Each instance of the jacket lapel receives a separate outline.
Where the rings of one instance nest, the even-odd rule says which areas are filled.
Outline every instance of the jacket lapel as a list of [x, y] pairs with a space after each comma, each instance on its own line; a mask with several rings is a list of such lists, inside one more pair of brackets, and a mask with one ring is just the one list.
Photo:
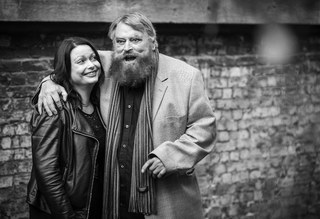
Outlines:
[[157, 77], [155, 82], [155, 86], [154, 90], [152, 107], [153, 109], [153, 122], [155, 119], [156, 115], [157, 115], [163, 99], [165, 95], [166, 91], [168, 87], [167, 81], [168, 79], [167, 73], [164, 60], [163, 61], [163, 57], [160, 53], [159, 61], [159, 65], [158, 68]]

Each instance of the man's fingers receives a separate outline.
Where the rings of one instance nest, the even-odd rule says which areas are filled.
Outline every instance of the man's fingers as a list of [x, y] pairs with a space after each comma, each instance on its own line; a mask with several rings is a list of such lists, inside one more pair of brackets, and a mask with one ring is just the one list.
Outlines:
[[162, 178], [165, 174], [166, 173], [166, 169], [165, 168], [163, 169], [159, 172], [157, 176], [158, 178]]
[[68, 100], [67, 99], [67, 92], [63, 89], [62, 88], [61, 94], [64, 101]]
[[41, 116], [42, 113], [42, 106], [43, 102], [42, 101], [42, 97], [41, 99], [39, 94], [38, 100], [38, 104], [37, 108], [38, 106], [38, 111]]
[[153, 161], [150, 160], [146, 161], [146, 162], [143, 166], [141, 170], [142, 173], [145, 173], [146, 171], [152, 163], [152, 162]]
[[46, 99], [43, 99], [43, 106], [45, 110], [49, 116], [52, 116], [52, 113], [47, 104], [47, 103]]
[[161, 178], [165, 175], [166, 171], [165, 167], [162, 165], [160, 166], [159, 166], [152, 172], [151, 173], [152, 177], [155, 178]]
[[[56, 111], [54, 104], [55, 101], [55, 103], [60, 110], [62, 110], [62, 105], [61, 101], [60, 96], [57, 92], [52, 92], [50, 95], [53, 100], [53, 103], [52, 103], [54, 107], [54, 110], [53, 110], [49, 104], [50, 110], [51, 108], [54, 114], [57, 114], [54, 112], [55, 110]], [[48, 98], [50, 98], [49, 96]]]
[[[51, 114], [57, 114], [57, 112], [55, 104], [52, 98], [52, 96], [47, 96], [46, 100], [47, 108], [49, 108]], [[49, 114], [48, 110], [47, 113]], [[45, 102], [44, 105], [45, 107]]]

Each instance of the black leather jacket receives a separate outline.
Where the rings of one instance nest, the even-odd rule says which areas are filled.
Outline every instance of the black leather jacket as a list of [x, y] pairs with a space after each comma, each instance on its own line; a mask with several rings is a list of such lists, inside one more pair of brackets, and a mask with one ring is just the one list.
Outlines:
[[[45, 113], [39, 114], [35, 108], [30, 122], [32, 131], [32, 144], [33, 166], [30, 180], [28, 186], [27, 199], [27, 203], [35, 206], [46, 212], [50, 213], [58, 218], [87, 218], [90, 207], [91, 195], [94, 177], [94, 169], [97, 157], [99, 143], [88, 123], [81, 113], [79, 109], [73, 109], [68, 102], [57, 115], [49, 116]], [[100, 113], [99, 114], [101, 121], [102, 121]]]

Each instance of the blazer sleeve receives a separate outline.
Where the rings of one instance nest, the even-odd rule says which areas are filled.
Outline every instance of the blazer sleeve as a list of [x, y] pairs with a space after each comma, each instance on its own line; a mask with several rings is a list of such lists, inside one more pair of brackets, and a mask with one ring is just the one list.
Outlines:
[[33, 166], [38, 187], [41, 193], [44, 197], [52, 214], [64, 219], [74, 217], [74, 212], [64, 189], [62, 172], [59, 164], [60, 140], [64, 128], [64, 124], [60, 117], [63, 111], [59, 111], [58, 115], [48, 116], [46, 113], [38, 114], [35, 109], [31, 120], [32, 136], [32, 152]]
[[200, 71], [195, 71], [191, 80], [190, 91], [188, 103], [188, 113], [186, 117], [187, 121], [186, 122], [185, 133], [176, 140], [174, 141], [165, 141], [157, 147], [154, 150], [149, 156], [157, 156], [164, 164], [167, 170], [167, 174], [183, 171], [186, 171], [190, 169], [207, 155], [214, 149], [217, 134], [216, 129], [216, 120], [213, 113], [213, 110], [205, 93], [204, 85], [201, 73]]

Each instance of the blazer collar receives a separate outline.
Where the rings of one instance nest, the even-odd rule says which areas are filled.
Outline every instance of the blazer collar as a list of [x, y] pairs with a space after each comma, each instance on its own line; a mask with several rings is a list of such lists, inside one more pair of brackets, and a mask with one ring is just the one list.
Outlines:
[[156, 115], [157, 115], [163, 99], [165, 95], [168, 85], [167, 86], [168, 75], [168, 71], [164, 58], [165, 57], [161, 54], [159, 54], [159, 63], [158, 67], [157, 76], [155, 83], [154, 93], [153, 96], [153, 120], [155, 119]]

